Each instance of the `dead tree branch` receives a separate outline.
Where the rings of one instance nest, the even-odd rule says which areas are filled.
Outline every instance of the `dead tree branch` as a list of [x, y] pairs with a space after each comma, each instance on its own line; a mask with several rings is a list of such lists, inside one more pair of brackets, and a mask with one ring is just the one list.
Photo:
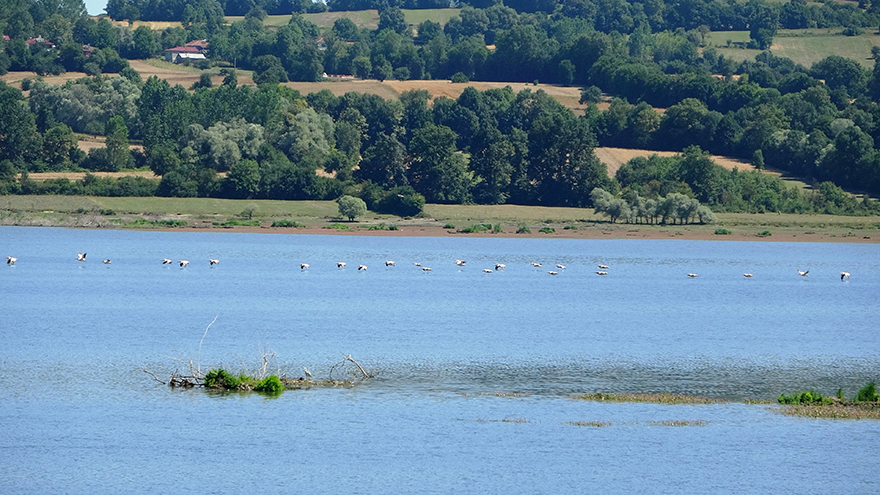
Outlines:
[[355, 365], [362, 375], [364, 380], [368, 379], [372, 377], [359, 363], [352, 358], [351, 354], [349, 354], [340, 361], [340, 362], [333, 365], [330, 370], [330, 376], [332, 380], [333, 371], [338, 367], [344, 367], [346, 362], [350, 362]]

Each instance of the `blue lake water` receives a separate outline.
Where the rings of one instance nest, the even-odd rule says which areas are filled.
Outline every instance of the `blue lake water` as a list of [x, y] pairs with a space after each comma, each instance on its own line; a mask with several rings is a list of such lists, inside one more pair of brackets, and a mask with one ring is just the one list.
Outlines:
[[[880, 493], [880, 422], [817, 420], [782, 416], [775, 406], [735, 403], [706, 406], [595, 403], [572, 400], [572, 394], [587, 392], [675, 392], [738, 400], [813, 389], [832, 396], [841, 386], [848, 397], [880, 375], [880, 246], [863, 244], [549, 239], [384, 237], [108, 231], [1, 227], [0, 256], [17, 256], [17, 265], [0, 269], [3, 315], [0, 321], [0, 493], [573, 493], [764, 493], [772, 491], [819, 493], [841, 486], [857, 493]], [[298, 377], [306, 365], [317, 378], [327, 378], [331, 367], [348, 353], [376, 375], [371, 381], [350, 389], [288, 391], [278, 397], [169, 390], [141, 370], [145, 367], [163, 377], [192, 360], [203, 368], [256, 369], [262, 352], [275, 352], [270, 368]], [[160, 264], [165, 257], [191, 261], [186, 269]], [[669, 420], [691, 420], [700, 426], [663, 426]], [[605, 427], [573, 426], [578, 420], [609, 423]], [[596, 276], [596, 264], [609, 264], [608, 276]], [[507, 270], [482, 273], [499, 261]], [[76, 262], [76, 252], [88, 252], [87, 263]], [[853, 273], [850, 281], [840, 281], [839, 271]], [[424, 273], [413, 261], [434, 269]]]

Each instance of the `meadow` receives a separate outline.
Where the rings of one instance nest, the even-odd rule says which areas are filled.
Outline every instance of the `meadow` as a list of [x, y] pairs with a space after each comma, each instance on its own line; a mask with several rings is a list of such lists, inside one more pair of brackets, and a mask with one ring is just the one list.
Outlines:
[[[841, 34], [842, 28], [823, 29], [779, 30], [770, 49], [774, 55], [788, 58], [799, 64], [807, 67], [831, 55], [836, 55], [855, 60], [868, 69], [872, 69], [875, 61], [871, 57], [871, 47], [880, 45], [880, 36], [872, 29], [866, 29], [863, 34], [856, 36], [846, 36]], [[714, 47], [720, 54], [738, 61], [753, 60], [762, 50], [738, 48], [731, 45], [738, 43], [749, 43], [749, 31], [716, 31], [708, 34], [705, 41], [706, 47]]]

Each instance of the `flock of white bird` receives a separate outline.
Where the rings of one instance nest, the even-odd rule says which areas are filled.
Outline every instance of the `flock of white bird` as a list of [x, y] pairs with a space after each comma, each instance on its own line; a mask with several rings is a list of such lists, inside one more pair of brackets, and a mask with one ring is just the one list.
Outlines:
[[[603, 264], [598, 264], [595, 273], [600, 276], [604, 276], [608, 275], [609, 265]], [[488, 273], [506, 269], [506, 265], [502, 263], [496, 263], [493, 270], [485, 267], [481, 272]], [[548, 270], [548, 274], [554, 276], [559, 274], [559, 270], [565, 270], [567, 266], [560, 264], [556, 264], [556, 270]], [[418, 262], [411, 263], [425, 272], [431, 272], [433, 268], [425, 266]], [[6, 256], [6, 264], [10, 266], [14, 266], [18, 258], [10, 256]], [[841, 281], [850, 280], [850, 273], [845, 271], [840, 271], [840, 277]], [[87, 253], [77, 253], [76, 261], [86, 262]], [[466, 266], [466, 260], [456, 259], [454, 262], [457, 266], [462, 267]], [[178, 263], [181, 268], [185, 268], [191, 263], [187, 260], [179, 260]], [[384, 263], [386, 267], [393, 267], [397, 265], [394, 260], [386, 260]], [[806, 277], [809, 275], [809, 270], [804, 271], [797, 269], [798, 276]], [[208, 259], [209, 265], [212, 267], [219, 264], [219, 259]], [[161, 264], [166, 265], [174, 264], [173, 259], [164, 258]], [[342, 269], [346, 268], [347, 262], [336, 262], [337, 269]], [[307, 263], [300, 263], [301, 270], [308, 270], [311, 266]], [[360, 271], [366, 271], [368, 267], [363, 264], [359, 264], [357, 270]], [[542, 268], [543, 264], [536, 262], [529, 263], [535, 268]], [[689, 278], [698, 278], [698, 273], [686, 273]], [[753, 278], [753, 273], [743, 273], [744, 278]], [[102, 264], [109, 265], [112, 263], [110, 259], [103, 259]]]

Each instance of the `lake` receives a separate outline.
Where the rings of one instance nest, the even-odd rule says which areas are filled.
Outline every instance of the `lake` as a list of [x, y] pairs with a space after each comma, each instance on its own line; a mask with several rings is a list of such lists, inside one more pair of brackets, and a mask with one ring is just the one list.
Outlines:
[[[454, 238], [117, 231], [0, 227], [0, 255], [18, 257], [17, 265], [0, 268], [0, 294], [5, 305], [0, 331], [0, 487], [2, 493], [474, 493], [765, 493], [769, 491], [821, 493], [840, 486], [856, 493], [878, 493], [880, 422], [805, 419], [780, 415], [778, 406], [742, 403], [810, 389], [832, 396], [841, 387], [849, 398], [868, 382], [880, 379], [880, 246], [864, 244], [657, 240]], [[298, 378], [306, 365], [317, 379], [328, 378], [332, 367], [349, 354], [376, 376], [357, 387], [288, 391], [277, 397], [167, 389], [143, 370], [165, 379], [173, 370], [187, 371], [190, 361], [203, 369], [257, 370], [263, 354], [274, 356], [269, 369]], [[579, 402], [573, 394], [597, 392], [672, 392], [732, 400], [715, 406]], [[598, 264], [609, 264], [606, 277], [595, 274]], [[77, 252], [89, 253], [85, 263], [76, 261]], [[497, 263], [507, 269], [483, 273]]]

